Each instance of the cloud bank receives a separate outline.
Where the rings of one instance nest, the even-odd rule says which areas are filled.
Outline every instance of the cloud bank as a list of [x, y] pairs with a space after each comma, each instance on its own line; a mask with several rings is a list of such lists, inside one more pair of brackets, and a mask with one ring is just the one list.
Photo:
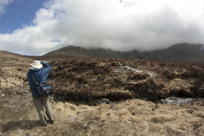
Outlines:
[[172, 44], [184, 42], [199, 43], [204, 43], [203, 35], [204, 36], [204, 0], [157, 0], [152, 1], [146, 0], [102, 0], [98, 1], [94, 0], [52, 0], [44, 4], [44, 8], [37, 11], [36, 16], [33, 20], [33, 24], [17, 30], [9, 34], [0, 34], [0, 50], [6, 50], [23, 54], [32, 55], [37, 55], [68, 45], [75, 45], [83, 47], [97, 47], [108, 48], [116, 50], [125, 51], [135, 49], [142, 51], [153, 50], [167, 47]]

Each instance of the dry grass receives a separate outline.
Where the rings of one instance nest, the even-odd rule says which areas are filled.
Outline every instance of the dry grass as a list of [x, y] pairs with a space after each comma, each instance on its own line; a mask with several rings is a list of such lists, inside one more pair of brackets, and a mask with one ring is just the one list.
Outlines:
[[[19, 136], [29, 135], [33, 136], [37, 135], [48, 136], [58, 135], [59, 136], [68, 136], [66, 135], [75, 136], [121, 136], [125, 135], [130, 136], [159, 136], [157, 135], [166, 136], [179, 136], [194, 136], [192, 135], [200, 136], [204, 136], [204, 126], [203, 121], [204, 111], [204, 107], [202, 106], [195, 105], [179, 107], [171, 105], [163, 104], [159, 104], [156, 108], [154, 103], [136, 99], [117, 103], [108, 104], [104, 104], [96, 106], [92, 106], [82, 105], [77, 106], [73, 104], [60, 102], [53, 104], [54, 113], [56, 118], [56, 124], [45, 127], [33, 126], [32, 121], [34, 122], [37, 117], [36, 113], [32, 110], [29, 114], [27, 119], [31, 122], [23, 120], [18, 121], [17, 125], [10, 126], [4, 134], [10, 136], [14, 135]], [[189, 113], [189, 109], [195, 108], [192, 113]], [[6, 123], [2, 126], [8, 125], [10, 123]]]
[[[191, 103], [179, 106], [157, 103], [147, 100], [157, 100], [162, 97], [177, 96], [204, 97], [203, 91], [204, 71], [204, 65], [199, 65], [193, 66], [189, 64], [182, 64], [166, 62], [162, 62], [139, 60], [87, 59], [68, 58], [66, 59], [53, 59], [49, 61], [53, 66], [53, 70], [51, 74], [51, 83], [56, 90], [54, 96], [57, 102], [52, 104], [54, 114], [56, 118], [56, 124], [45, 127], [38, 126], [37, 118], [37, 114], [32, 104], [31, 95], [28, 91], [28, 85], [26, 79], [26, 73], [32, 59], [22, 57], [10, 54], [0, 53], [0, 61], [2, 65], [0, 69], [0, 136], [92, 136], [204, 136], [204, 105], [203, 100], [191, 102]], [[119, 63], [146, 71], [138, 74], [127, 70], [121, 70]], [[154, 76], [147, 75], [147, 72], [153, 72]]]

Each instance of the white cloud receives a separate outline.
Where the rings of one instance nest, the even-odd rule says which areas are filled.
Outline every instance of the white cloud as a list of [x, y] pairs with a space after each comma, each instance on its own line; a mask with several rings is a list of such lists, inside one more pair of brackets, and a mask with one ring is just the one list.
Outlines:
[[98, 1], [94, 0], [52, 0], [45, 4], [45, 7], [41, 9], [36, 13], [36, 17], [33, 21], [33, 25], [19, 29], [10, 34], [0, 34], [0, 49], [12, 51], [24, 54], [41, 54], [47, 51], [67, 45], [76, 45], [84, 47], [101, 47], [119, 50], [129, 50], [133, 49], [144, 50], [150, 50], [164, 48], [172, 44], [184, 42], [204, 43], [203, 37], [204, 35], [204, 0], [157, 0], [152, 1], [148, 0], [102, 0]]
[[5, 6], [6, 6], [14, 0], [0, 0], [0, 15], [4, 13], [5, 11]]

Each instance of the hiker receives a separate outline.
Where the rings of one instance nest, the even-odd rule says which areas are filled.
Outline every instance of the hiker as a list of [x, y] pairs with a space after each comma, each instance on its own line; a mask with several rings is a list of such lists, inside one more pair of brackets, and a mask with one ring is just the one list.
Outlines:
[[39, 93], [39, 84], [42, 83], [46, 83], [47, 81], [48, 76], [50, 71], [51, 71], [51, 66], [47, 63], [36, 60], [30, 65], [32, 66], [29, 70], [27, 74], [28, 79], [30, 87], [31, 93], [32, 91], [33, 102], [37, 110], [39, 117], [41, 125], [46, 126], [47, 126], [48, 123], [53, 124], [54, 122], [54, 118], [52, 114], [50, 105], [49, 100], [50, 96], [48, 95], [43, 95]]

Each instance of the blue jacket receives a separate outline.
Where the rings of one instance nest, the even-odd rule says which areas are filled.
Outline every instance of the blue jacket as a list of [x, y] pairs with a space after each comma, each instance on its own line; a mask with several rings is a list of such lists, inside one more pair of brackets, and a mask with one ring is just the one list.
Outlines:
[[[30, 89], [32, 92], [32, 97], [36, 98], [40, 97], [37, 91], [35, 90], [37, 90], [36, 87], [37, 87], [35, 81], [33, 80], [35, 79], [38, 83], [47, 82], [47, 80], [50, 70], [51, 72], [51, 67], [48, 63], [44, 62], [42, 62], [40, 63], [44, 66], [40, 69], [29, 69], [29, 70], [27, 74], [28, 82], [29, 80]], [[34, 76], [34, 79], [33, 78]]]

